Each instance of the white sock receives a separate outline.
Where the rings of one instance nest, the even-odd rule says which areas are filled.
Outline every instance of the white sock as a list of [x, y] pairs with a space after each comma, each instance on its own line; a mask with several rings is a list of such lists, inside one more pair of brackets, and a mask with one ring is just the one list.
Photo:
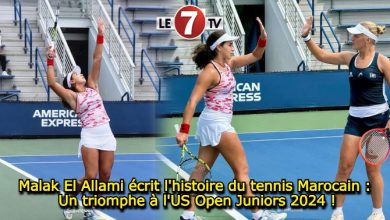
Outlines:
[[372, 210], [373, 213], [378, 213], [379, 214], [383, 213], [383, 212], [382, 208], [373, 208], [373, 212]]
[[252, 218], [256, 220], [260, 218], [262, 216], [263, 212], [263, 210], [259, 210], [256, 212], [252, 212]]
[[343, 212], [342, 207], [336, 207], [336, 209], [332, 212], [335, 213], [343, 215]]
[[184, 219], [188, 219], [192, 218], [195, 214], [195, 212], [193, 211], [183, 211], [182, 215], [181, 215]]

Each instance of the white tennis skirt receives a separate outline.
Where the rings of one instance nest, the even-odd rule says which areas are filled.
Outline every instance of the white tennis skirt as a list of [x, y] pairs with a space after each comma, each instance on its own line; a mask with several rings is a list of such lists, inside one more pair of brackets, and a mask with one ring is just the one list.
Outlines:
[[82, 128], [81, 133], [81, 139], [79, 143], [79, 157], [81, 154], [81, 147], [83, 146], [88, 148], [92, 148], [100, 150], [109, 151], [115, 151], [117, 143], [115, 138], [111, 130], [109, 123], [107, 123], [96, 127], [88, 128]]
[[219, 144], [221, 136], [223, 132], [231, 132], [236, 133], [235, 129], [231, 126], [232, 114], [224, 113], [209, 109], [210, 108], [205, 107], [200, 116], [198, 120], [197, 126], [196, 137], [200, 142], [200, 146], [216, 146]]

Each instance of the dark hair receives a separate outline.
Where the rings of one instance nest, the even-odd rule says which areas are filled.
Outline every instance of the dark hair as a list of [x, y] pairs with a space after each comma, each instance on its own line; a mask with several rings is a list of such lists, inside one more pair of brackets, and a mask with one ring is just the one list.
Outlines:
[[[63, 86], [65, 89], [69, 89], [73, 91], [77, 92], [74, 86], [71, 86], [70, 89], [67, 83], [67, 76], [65, 76], [63, 80]], [[68, 102], [63, 99], [61, 99], [63, 106], [68, 109], [71, 109], [71, 107]]]
[[197, 45], [192, 53], [192, 60], [195, 62], [198, 69], [202, 69], [213, 59], [217, 56], [217, 54], [216, 50], [211, 50], [210, 47], [212, 45], [223, 35], [225, 34], [225, 31], [216, 31], [209, 35], [209, 36], [206, 41], [206, 44], [201, 44]]

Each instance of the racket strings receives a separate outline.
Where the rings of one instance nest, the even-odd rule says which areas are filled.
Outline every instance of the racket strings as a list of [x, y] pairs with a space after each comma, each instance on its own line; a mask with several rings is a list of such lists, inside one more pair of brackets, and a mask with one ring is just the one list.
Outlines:
[[361, 153], [362, 157], [367, 161], [373, 164], [377, 164], [386, 159], [389, 149], [389, 141], [387, 135], [383, 132], [377, 131], [375, 130], [365, 136], [362, 143], [361, 148], [362, 152]]
[[185, 160], [179, 165], [179, 168], [189, 175], [190, 175], [190, 179], [194, 179], [198, 181], [203, 181], [207, 179], [211, 180], [211, 173], [205, 164], [200, 161], [195, 159], [196, 158], [189, 158]]

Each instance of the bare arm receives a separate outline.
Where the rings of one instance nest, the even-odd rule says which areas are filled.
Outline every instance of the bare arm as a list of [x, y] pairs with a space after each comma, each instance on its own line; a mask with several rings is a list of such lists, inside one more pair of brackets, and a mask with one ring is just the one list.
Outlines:
[[[316, 58], [318, 60], [325, 63], [339, 65], [349, 65], [349, 63], [354, 54], [353, 52], [349, 52], [345, 51], [342, 52], [332, 53], [322, 49], [315, 43], [313, 39], [310, 40], [305, 43], [311, 52]], [[302, 30], [302, 36], [308, 36], [311, 30], [312, 17], [311, 16], [306, 19], [306, 21]]]
[[[383, 73], [387, 83], [387, 85], [390, 85], [390, 60], [388, 58], [381, 54], [379, 54], [378, 61], [378, 67], [382, 73]], [[386, 128], [390, 128], [390, 120], [388, 120], [386, 127]]]
[[382, 73], [383, 73], [388, 85], [390, 85], [390, 60], [388, 58], [381, 54], [379, 54], [378, 59], [378, 67]]
[[[216, 84], [219, 80], [219, 76], [215, 69], [213, 68], [209, 65], [201, 72], [200, 72], [197, 80], [190, 97], [186, 105], [183, 115], [183, 119], [182, 123], [186, 124], [190, 124], [192, 118], [195, 111], [196, 106], [207, 90], [209, 88]], [[188, 134], [184, 133], [178, 133], [176, 137], [177, 141], [177, 142], [180, 146], [184, 144], [187, 140]]]
[[55, 51], [56, 50], [52, 49], [47, 51], [47, 55], [48, 63], [47, 74], [47, 78], [48, 86], [62, 99], [68, 103], [73, 110], [77, 109], [76, 108], [76, 93], [71, 90], [67, 89], [66, 89], [60, 84], [56, 82], [55, 77], [54, 66], [50, 63], [52, 59], [53, 63], [54, 64]]
[[[228, 65], [233, 68], [237, 68], [248, 65], [257, 61], [258, 60], [260, 60], [263, 56], [265, 49], [265, 44], [264, 47], [259, 47], [259, 45], [257, 45], [253, 52], [245, 55], [233, 57], [229, 60]], [[261, 31], [260, 38], [263, 41], [267, 39], [267, 34], [265, 29], [260, 19], [257, 17], [256, 19], [259, 25], [260, 31]]]
[[[88, 82], [87, 83], [88, 87], [98, 90], [98, 83], [100, 75], [100, 71], [102, 58], [103, 48], [103, 43], [99, 43], [97, 42], [93, 56], [93, 60], [92, 69], [90, 74], [88, 78]], [[98, 39], [99, 37], [99, 36], [103, 36], [104, 32], [104, 24], [102, 20], [100, 18], [97, 23], [98, 23]]]

